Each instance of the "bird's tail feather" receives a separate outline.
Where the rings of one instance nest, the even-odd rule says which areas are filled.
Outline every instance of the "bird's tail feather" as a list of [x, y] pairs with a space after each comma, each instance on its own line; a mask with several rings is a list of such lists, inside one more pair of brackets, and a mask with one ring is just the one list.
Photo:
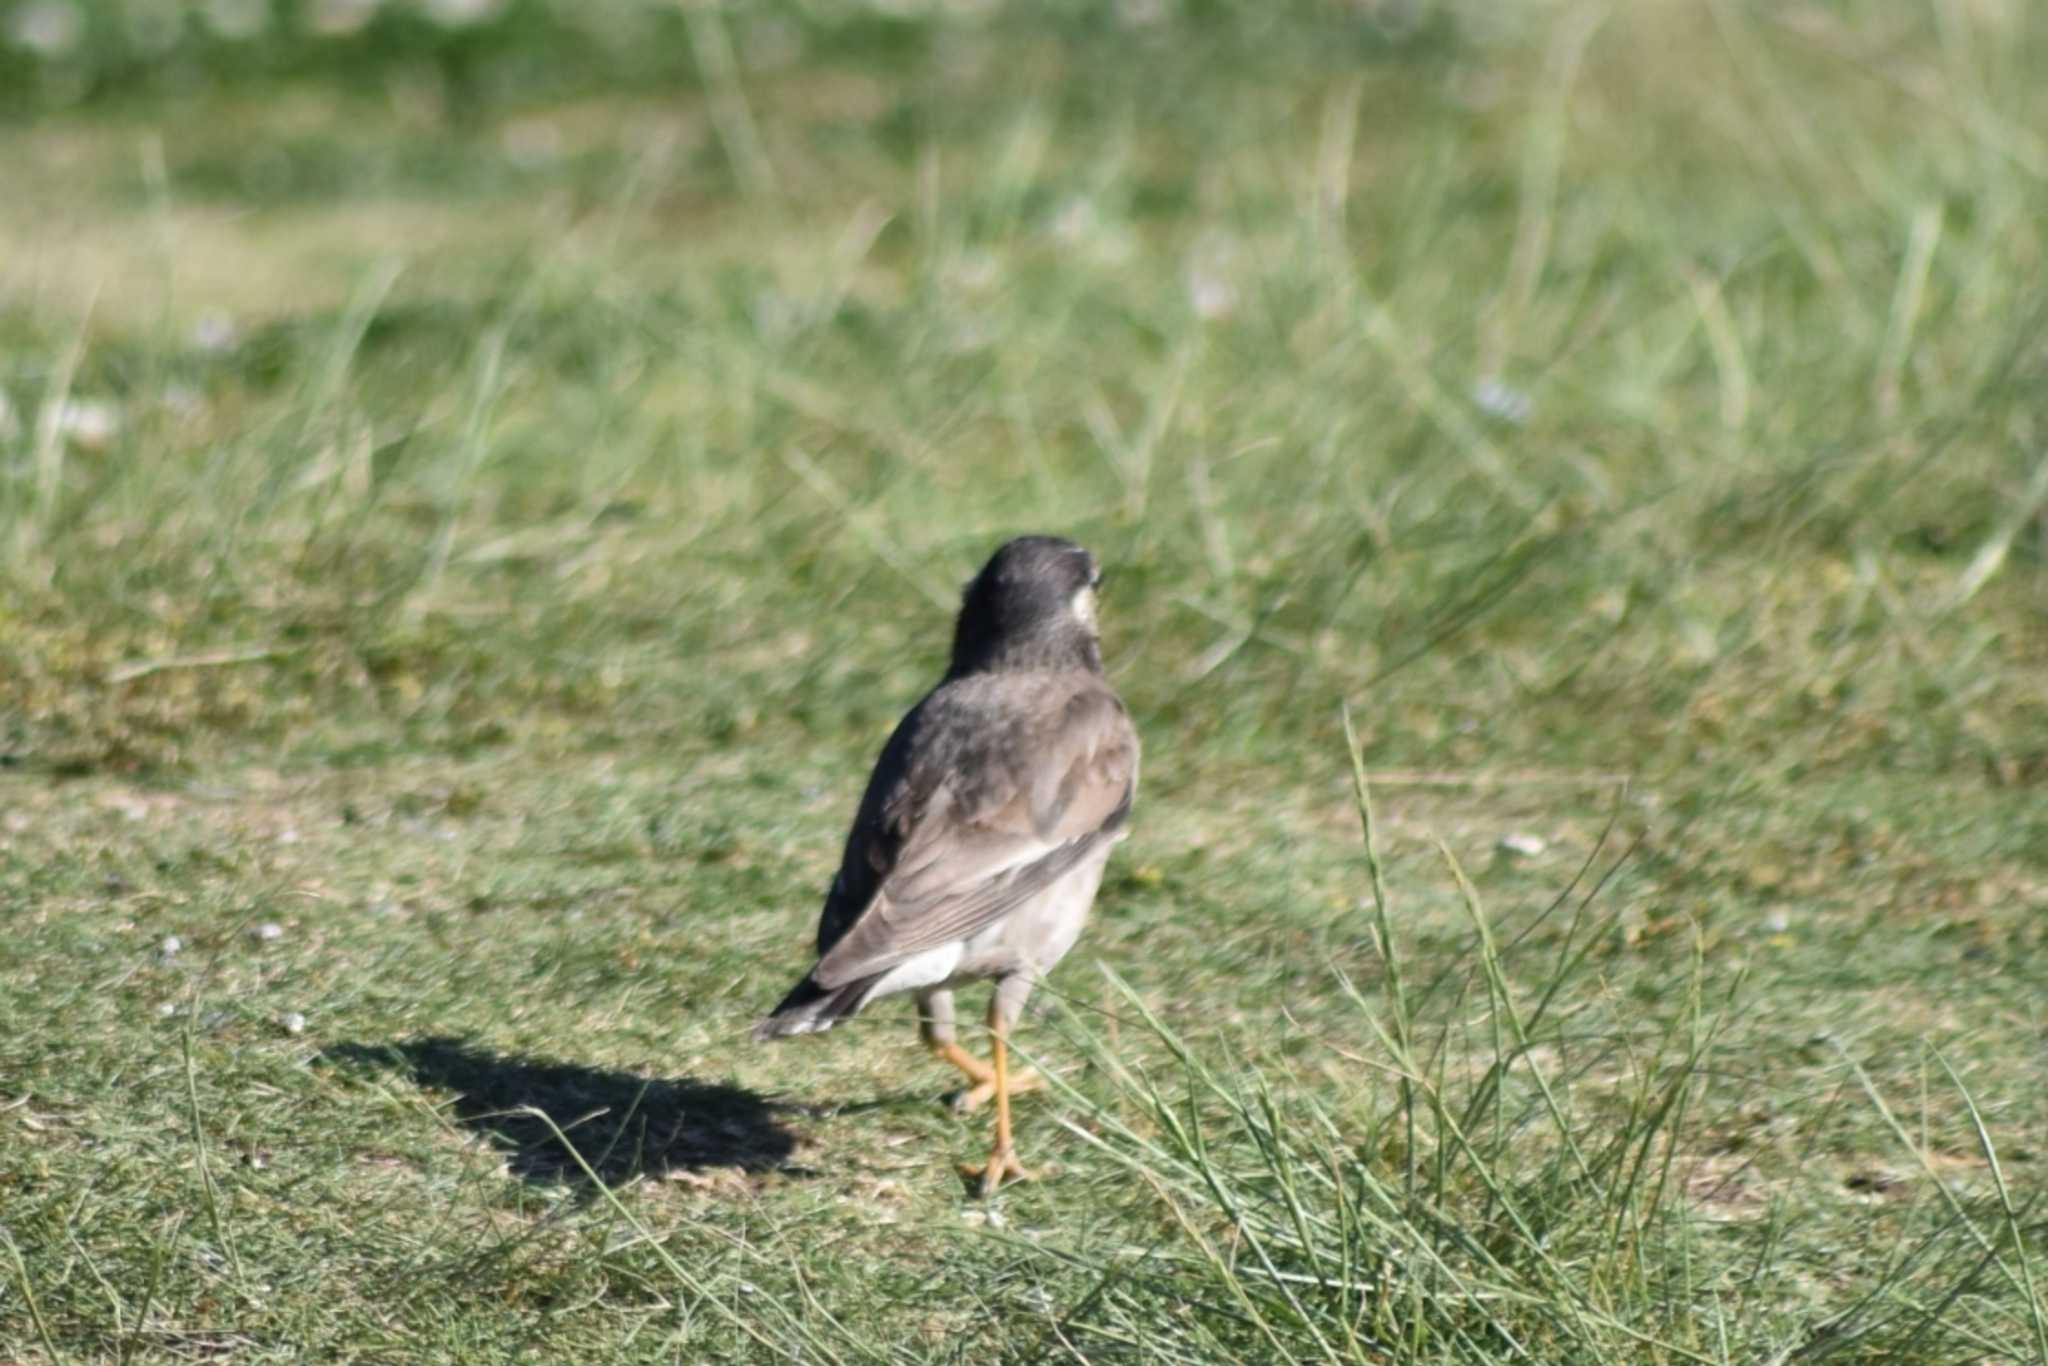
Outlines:
[[806, 976], [788, 994], [772, 1013], [755, 1025], [751, 1035], [757, 1042], [797, 1034], [827, 1030], [835, 1023], [858, 1012], [878, 981], [878, 977], [865, 977], [828, 990], [810, 976]]

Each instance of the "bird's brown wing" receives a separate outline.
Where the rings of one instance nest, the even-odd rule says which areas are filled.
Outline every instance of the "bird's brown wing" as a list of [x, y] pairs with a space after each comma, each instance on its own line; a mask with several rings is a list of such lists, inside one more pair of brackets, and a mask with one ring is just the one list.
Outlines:
[[857, 824], [834, 896], [872, 869], [874, 893], [824, 953], [811, 977], [826, 989], [873, 975], [927, 950], [969, 937], [1041, 891], [1115, 833], [1129, 811], [1137, 780], [1138, 740], [1121, 701], [1098, 675], [1081, 674], [984, 676], [950, 699], [942, 691], [926, 701], [900, 776], [863, 809], [867, 831]]

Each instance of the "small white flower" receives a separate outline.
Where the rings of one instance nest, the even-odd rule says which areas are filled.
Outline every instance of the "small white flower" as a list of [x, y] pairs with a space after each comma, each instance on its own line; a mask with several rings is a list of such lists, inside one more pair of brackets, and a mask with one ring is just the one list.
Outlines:
[[282, 938], [285, 932], [282, 926], [274, 922], [264, 922], [252, 928], [251, 932], [252, 936], [259, 941], [266, 942], [276, 941]]
[[71, 444], [88, 451], [104, 450], [122, 430], [123, 420], [120, 408], [111, 401], [90, 399], [72, 399], [64, 402], [57, 413], [57, 429]]
[[1525, 392], [1510, 386], [1496, 378], [1489, 378], [1479, 381], [1472, 389], [1472, 401], [1491, 416], [1516, 425], [1524, 424], [1533, 414], [1534, 400]]
[[221, 310], [210, 310], [196, 319], [191, 332], [191, 342], [196, 349], [209, 354], [219, 354], [233, 349], [240, 340], [239, 331], [230, 315]]
[[83, 35], [84, 22], [77, 6], [62, 0], [37, 0], [14, 8], [7, 22], [7, 34], [12, 42], [46, 59], [60, 57], [71, 51]]
[[308, 1025], [305, 1014], [295, 1011], [285, 1013], [280, 1019], [280, 1025], [287, 1033], [295, 1036], [303, 1033]]
[[1187, 274], [1187, 284], [1190, 302], [1197, 316], [1208, 321], [1221, 320], [1236, 311], [1240, 296], [1234, 266], [1237, 253], [1233, 241], [1219, 235], [1210, 238], [1197, 246], [1190, 261]]
[[1238, 292], [1234, 284], [1219, 272], [1198, 268], [1190, 273], [1189, 290], [1191, 303], [1198, 317], [1212, 321], [1227, 317], [1234, 312], [1238, 302]]
[[159, 946], [160, 956], [166, 960], [174, 958], [181, 952], [184, 946], [181, 939], [175, 935], [169, 935], [162, 940]]
[[1502, 836], [1498, 842], [1497, 848], [1503, 853], [1517, 857], [1532, 858], [1539, 856], [1545, 852], [1548, 844], [1540, 836], [1525, 832], [1512, 832]]

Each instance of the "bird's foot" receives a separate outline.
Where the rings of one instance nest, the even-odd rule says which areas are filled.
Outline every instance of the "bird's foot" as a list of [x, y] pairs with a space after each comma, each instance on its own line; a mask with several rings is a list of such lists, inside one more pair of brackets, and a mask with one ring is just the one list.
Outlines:
[[963, 1177], [977, 1184], [980, 1198], [990, 1198], [1005, 1181], [1024, 1181], [1032, 1179], [1032, 1173], [1021, 1166], [1012, 1148], [1004, 1146], [994, 1149], [986, 1166], [978, 1167], [963, 1163], [959, 1169]]
[[[949, 1100], [950, 1108], [957, 1114], [972, 1113], [996, 1094], [993, 1075], [977, 1084], [953, 1093]], [[1009, 1075], [1006, 1088], [1013, 1095], [1020, 1093], [1045, 1089], [1045, 1080], [1035, 1068]]]

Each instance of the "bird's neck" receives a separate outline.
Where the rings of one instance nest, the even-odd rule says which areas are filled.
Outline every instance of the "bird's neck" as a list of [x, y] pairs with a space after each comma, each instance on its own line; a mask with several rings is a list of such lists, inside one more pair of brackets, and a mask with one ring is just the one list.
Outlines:
[[1099, 643], [1095, 637], [1077, 631], [1065, 630], [1054, 632], [1011, 634], [1000, 640], [965, 639], [956, 642], [948, 677], [955, 678], [987, 672], [1103, 672]]

